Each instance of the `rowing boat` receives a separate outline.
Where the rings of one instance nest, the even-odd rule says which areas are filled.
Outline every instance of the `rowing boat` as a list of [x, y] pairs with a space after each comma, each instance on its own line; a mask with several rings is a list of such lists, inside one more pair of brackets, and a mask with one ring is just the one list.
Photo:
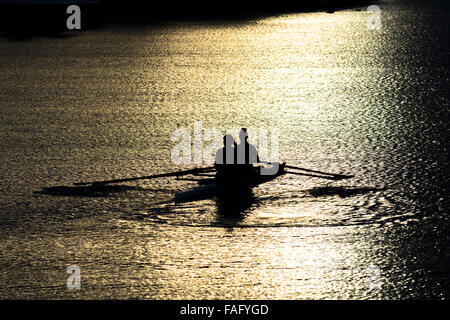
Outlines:
[[257, 186], [261, 184], [272, 180], [285, 173], [284, 166], [285, 168], [285, 163], [281, 163], [283, 164], [279, 164], [279, 168], [276, 174], [270, 175], [266, 175], [256, 174], [229, 182], [219, 182], [215, 179], [209, 179], [202, 185], [195, 188], [180, 192], [175, 194], [175, 201], [183, 201], [196, 199], [207, 198], [216, 195], [233, 192], [234, 190], [250, 189]]
[[[208, 196], [216, 194], [242, 194], [242, 191], [249, 190], [258, 185], [272, 180], [284, 173], [333, 180], [337, 180], [353, 178], [353, 175], [338, 174], [309, 169], [278, 163], [272, 163], [272, 169], [277, 169], [276, 174], [270, 175], [264, 175], [260, 173], [263, 168], [255, 166], [253, 174], [242, 173], [248, 170], [241, 171], [242, 168], [236, 170], [234, 175], [244, 174], [245, 175], [233, 180], [228, 174], [221, 175], [222, 179], [216, 180], [217, 172], [213, 179], [211, 173], [217, 169], [214, 166], [156, 174], [144, 176], [96, 181], [84, 182], [73, 182], [78, 187], [87, 186], [96, 190], [109, 184], [127, 182], [145, 179], [152, 179], [166, 177], [176, 177], [177, 179], [198, 181], [200, 185], [199, 187], [175, 194], [175, 200], [182, 200]], [[209, 179], [187, 178], [181, 178], [193, 175], [210, 177]], [[298, 171], [285, 171], [285, 168], [297, 170]], [[262, 161], [260, 164], [271, 164], [270, 162]]]

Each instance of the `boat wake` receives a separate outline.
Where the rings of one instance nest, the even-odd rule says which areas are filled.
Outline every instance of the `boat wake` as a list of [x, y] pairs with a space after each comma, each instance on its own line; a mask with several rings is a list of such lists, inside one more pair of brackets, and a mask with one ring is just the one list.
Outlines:
[[391, 223], [404, 223], [418, 220], [416, 214], [405, 209], [409, 207], [403, 200], [392, 196], [395, 192], [386, 188], [347, 186], [334, 187], [328, 186], [298, 191], [288, 190], [279, 190], [274, 194], [266, 197], [252, 194], [239, 200], [233, 199], [221, 199], [217, 197], [212, 199], [182, 203], [164, 203], [135, 215], [133, 219], [143, 220], [150, 223], [189, 227], [208, 228], [265, 228], [288, 227], [340, 227], [364, 225], [385, 225]]

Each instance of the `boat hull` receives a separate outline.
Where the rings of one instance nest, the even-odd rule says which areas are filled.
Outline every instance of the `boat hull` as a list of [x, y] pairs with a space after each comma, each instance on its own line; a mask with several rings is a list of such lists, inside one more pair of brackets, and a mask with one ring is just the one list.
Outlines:
[[207, 198], [215, 195], [224, 194], [229, 194], [233, 192], [238, 192], [243, 189], [250, 189], [256, 186], [269, 181], [273, 180], [279, 176], [285, 173], [284, 168], [284, 164], [280, 164], [279, 169], [277, 173], [273, 175], [257, 175], [231, 182], [219, 183], [215, 182], [208, 184], [200, 186], [196, 188], [181, 192], [175, 193], [175, 201], [182, 201]]

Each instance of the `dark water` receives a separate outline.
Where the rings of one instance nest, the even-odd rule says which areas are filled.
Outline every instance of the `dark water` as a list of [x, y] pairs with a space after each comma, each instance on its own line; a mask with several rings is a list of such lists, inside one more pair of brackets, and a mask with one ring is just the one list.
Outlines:
[[[381, 27], [378, 31], [368, 29], [366, 8], [344, 10], [329, 14], [322, 12], [299, 13], [218, 23], [178, 21], [161, 25], [127, 27], [114, 26], [56, 37], [39, 36], [24, 40], [0, 38], [0, 128], [1, 132], [0, 227], [0, 298], [54, 298], [251, 299], [376, 299], [449, 298], [448, 142], [449, 80], [449, 10], [442, 2], [381, 1]], [[182, 127], [192, 131], [196, 120], [206, 129], [273, 128], [279, 130], [279, 157], [290, 164], [325, 171], [355, 174], [352, 180], [332, 181], [286, 174], [232, 201], [221, 197], [178, 204], [170, 201], [175, 193], [196, 185], [192, 182], [165, 178], [94, 189], [73, 187], [72, 182], [154, 174], [182, 168], [171, 163], [172, 132]], [[68, 265], [81, 267], [81, 290], [69, 291], [66, 286]], [[379, 288], [369, 286], [375, 274]]]

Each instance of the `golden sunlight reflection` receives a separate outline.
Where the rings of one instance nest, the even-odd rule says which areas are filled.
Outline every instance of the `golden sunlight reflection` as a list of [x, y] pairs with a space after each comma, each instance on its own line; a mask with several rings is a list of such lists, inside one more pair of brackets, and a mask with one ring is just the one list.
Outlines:
[[[242, 127], [278, 127], [281, 132], [281, 159], [301, 162], [305, 167], [337, 169], [332, 166], [338, 162], [343, 169], [342, 154], [349, 139], [360, 140], [361, 130], [352, 124], [354, 115], [359, 113], [360, 99], [348, 99], [348, 93], [358, 86], [359, 79], [370, 79], [370, 75], [380, 71], [377, 67], [353, 68], [355, 64], [365, 64], [366, 57], [354, 53], [365, 52], [370, 44], [364, 26], [366, 17], [363, 13], [348, 10], [331, 15], [324, 13], [303, 13], [266, 18], [232, 27], [181, 26], [165, 34], [156, 32], [153, 37], [171, 39], [164, 42], [145, 41], [137, 48], [138, 58], [134, 60], [134, 68], [146, 84], [145, 92], [133, 106], [142, 108], [143, 119], [153, 124], [156, 130], [168, 131], [177, 129], [180, 125], [192, 130], [192, 120], [201, 121], [203, 126], [222, 130]], [[224, 231], [217, 230], [216, 239], [200, 240], [192, 232], [179, 237], [184, 243], [193, 242], [187, 251], [193, 256], [189, 270], [195, 273], [195, 278], [183, 283], [184, 272], [174, 267], [167, 268], [171, 278], [179, 279], [175, 286], [189, 292], [188, 297], [202, 296], [195, 290], [189, 291], [193, 283], [200, 287], [207, 277], [221, 288], [213, 290], [216, 294], [208, 297], [275, 298], [320, 298], [365, 295], [362, 275], [349, 274], [361, 267], [357, 259], [359, 247], [352, 241], [342, 243], [341, 239], [353, 239], [355, 229], [347, 227], [366, 223], [375, 217], [367, 212], [367, 208], [382, 206], [380, 195], [375, 192], [344, 198], [338, 194], [321, 197], [311, 196], [307, 191], [322, 181], [304, 179], [297, 176], [282, 176], [275, 182], [260, 186], [249, 203], [230, 205], [229, 209], [219, 202], [204, 201], [175, 208], [176, 216], [158, 214], [156, 219], [166, 225], [184, 226], [196, 230], [210, 226], [226, 226]], [[155, 117], [155, 109], [171, 118], [177, 115], [176, 121], [168, 122]], [[233, 291], [223, 292], [219, 283], [224, 277], [228, 279], [227, 288], [234, 287]], [[348, 151], [345, 157], [349, 163], [358, 158], [358, 149], [354, 149], [354, 154]], [[231, 217], [222, 214], [231, 210], [239, 212]], [[230, 272], [222, 269], [224, 263], [229, 266]], [[244, 283], [245, 288], [235, 288], [240, 283]], [[184, 56], [179, 52], [188, 52], [190, 57]], [[244, 236], [250, 229], [252, 236]], [[211, 247], [202, 245], [205, 240]], [[220, 266], [213, 261], [223, 261]], [[269, 193], [273, 198], [264, 199]], [[255, 234], [265, 236], [252, 238]]]
[[[448, 42], [431, 35], [447, 32], [449, 18], [440, 8], [428, 16], [405, 1], [386, 1], [381, 31], [367, 28], [367, 10], [337, 10], [333, 14], [315, 12], [219, 21], [199, 20], [137, 25], [114, 25], [79, 33], [65, 38], [39, 36], [18, 41], [0, 37], [1, 129], [3, 139], [0, 184], [2, 213], [0, 246], [2, 270], [0, 274], [0, 298], [165, 299], [310, 299], [423, 298], [443, 297], [447, 273], [441, 261], [448, 261], [448, 233], [447, 208], [447, 150], [448, 84]], [[221, 185], [206, 175], [152, 178], [148, 176], [201, 166], [197, 163], [175, 163], [171, 155], [176, 143], [171, 138], [175, 130], [184, 129], [193, 136], [195, 124], [220, 133], [242, 127], [278, 132], [279, 159], [303, 172], [318, 171], [332, 173], [329, 178], [287, 173], [253, 187], [235, 189], [232, 198], [221, 192], [193, 201], [175, 201], [176, 195], [203, 185]], [[60, 277], [68, 264], [79, 263], [82, 270], [82, 291], [68, 291]], [[119, 184], [94, 184], [85, 188], [72, 185], [77, 181], [97, 181], [125, 177], [138, 177]], [[378, 267], [381, 271], [382, 289], [372, 290], [367, 281]], [[354, 177], [337, 180], [335, 174], [346, 174]], [[187, 149], [195, 144], [190, 139]]]

